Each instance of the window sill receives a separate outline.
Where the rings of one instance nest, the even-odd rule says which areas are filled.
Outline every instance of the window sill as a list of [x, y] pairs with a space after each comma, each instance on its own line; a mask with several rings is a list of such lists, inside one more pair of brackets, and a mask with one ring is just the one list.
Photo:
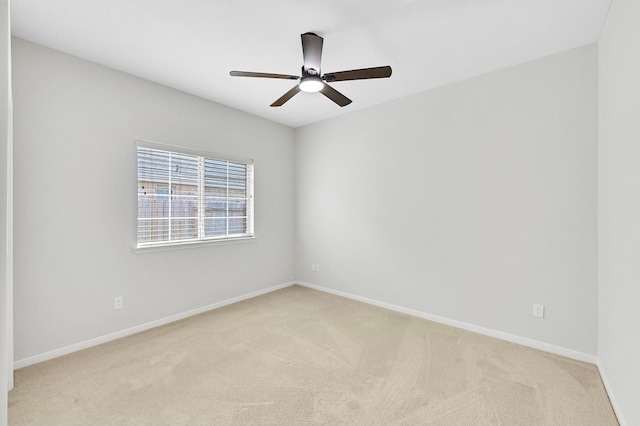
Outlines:
[[133, 252], [137, 254], [141, 254], [155, 252], [169, 251], [187, 249], [191, 249], [209, 246], [213, 246], [244, 243], [253, 242], [258, 238], [255, 235], [250, 237], [243, 237], [219, 239], [200, 241], [193, 241], [187, 242], [158, 245], [138, 247], [133, 248]]

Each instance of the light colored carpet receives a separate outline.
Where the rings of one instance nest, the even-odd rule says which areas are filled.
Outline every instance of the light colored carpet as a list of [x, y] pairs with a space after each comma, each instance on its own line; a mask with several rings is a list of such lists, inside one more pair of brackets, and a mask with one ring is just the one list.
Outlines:
[[618, 425], [595, 366], [338, 297], [298, 286], [288, 288], [129, 337], [16, 371], [16, 388], [10, 392], [9, 419], [11, 425], [463, 425], [527, 425], [596, 426]]

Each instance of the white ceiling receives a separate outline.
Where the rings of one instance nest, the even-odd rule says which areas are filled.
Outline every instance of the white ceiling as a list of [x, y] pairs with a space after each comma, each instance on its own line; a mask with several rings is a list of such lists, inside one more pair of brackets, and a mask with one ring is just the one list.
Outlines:
[[[287, 125], [297, 127], [471, 77], [597, 41], [611, 0], [268, 0], [12, 0], [12, 33], [16, 36]], [[322, 72], [329, 72], [386, 65], [392, 65], [393, 75], [388, 79], [335, 82], [333, 86], [354, 101], [342, 109], [319, 93], [300, 93], [282, 107], [271, 109], [270, 104], [293, 86], [296, 81], [230, 77], [229, 70], [257, 71], [299, 75], [302, 62], [300, 33], [315, 32], [324, 38]]]

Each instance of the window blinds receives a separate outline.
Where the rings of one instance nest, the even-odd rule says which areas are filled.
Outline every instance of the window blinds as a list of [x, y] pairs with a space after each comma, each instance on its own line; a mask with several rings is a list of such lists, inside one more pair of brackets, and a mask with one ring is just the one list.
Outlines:
[[233, 160], [212, 158], [208, 156], [138, 145], [137, 150], [138, 178], [138, 214], [137, 241], [138, 247], [193, 242], [203, 240], [232, 238], [253, 236], [253, 166], [251, 160]]

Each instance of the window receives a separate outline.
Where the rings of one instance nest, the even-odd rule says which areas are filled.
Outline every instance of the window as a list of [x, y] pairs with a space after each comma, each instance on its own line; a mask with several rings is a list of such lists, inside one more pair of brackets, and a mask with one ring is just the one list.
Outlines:
[[215, 240], [220, 240], [253, 236], [253, 160], [226, 158], [222, 156], [146, 142], [137, 141], [138, 197], [137, 248]]

